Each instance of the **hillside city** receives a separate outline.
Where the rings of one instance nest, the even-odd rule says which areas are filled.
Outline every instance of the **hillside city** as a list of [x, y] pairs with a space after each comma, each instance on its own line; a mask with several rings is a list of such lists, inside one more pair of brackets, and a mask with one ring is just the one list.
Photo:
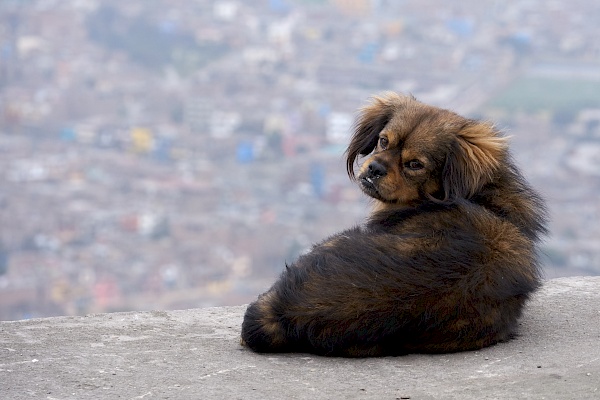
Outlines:
[[283, 268], [313, 244], [340, 230], [361, 223], [369, 213], [369, 202], [346, 174], [344, 155], [357, 111], [373, 95], [389, 90], [414, 94], [418, 99], [476, 118], [491, 119], [511, 137], [512, 153], [528, 179], [546, 197], [551, 215], [550, 233], [541, 250], [546, 277], [600, 274], [600, 46], [600, 3], [580, 0], [538, 0], [444, 2], [440, 0], [266, 0], [247, 2], [228, 0], [2, 0], [0, 12], [0, 320], [131, 310], [169, 309], [245, 304], [267, 289]]

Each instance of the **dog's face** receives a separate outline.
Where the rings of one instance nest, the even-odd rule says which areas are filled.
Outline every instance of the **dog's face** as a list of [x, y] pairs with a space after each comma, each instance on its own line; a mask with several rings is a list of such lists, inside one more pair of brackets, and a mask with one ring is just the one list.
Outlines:
[[[468, 198], [474, 195], [487, 183], [493, 180], [496, 172], [507, 156], [506, 140], [489, 124], [467, 119], [452, 112], [424, 104], [411, 97], [390, 93], [374, 98], [372, 103], [363, 108], [356, 123], [355, 132], [347, 151], [347, 166], [350, 177], [357, 179], [361, 188], [365, 193], [378, 201], [377, 209], [398, 206], [414, 206], [426, 200], [449, 201], [459, 198]], [[354, 163], [359, 156], [367, 156], [361, 166], [357, 177], [354, 171]]]

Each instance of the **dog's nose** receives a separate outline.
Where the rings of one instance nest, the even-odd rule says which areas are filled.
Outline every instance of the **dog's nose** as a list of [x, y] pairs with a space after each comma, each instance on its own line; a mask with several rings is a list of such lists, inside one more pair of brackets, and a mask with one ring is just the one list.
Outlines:
[[368, 174], [370, 178], [377, 179], [383, 177], [383, 176], [387, 175], [387, 170], [385, 166], [379, 162], [375, 161], [373, 161], [369, 164], [368, 169]]

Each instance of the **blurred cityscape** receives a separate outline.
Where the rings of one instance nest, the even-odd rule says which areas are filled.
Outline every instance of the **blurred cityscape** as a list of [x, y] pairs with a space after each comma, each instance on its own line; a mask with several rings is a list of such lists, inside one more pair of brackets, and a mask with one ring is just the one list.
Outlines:
[[263, 0], [248, 2], [229, 0], [1, 0], [0, 5], [0, 320], [127, 310], [169, 309], [244, 304], [269, 287], [283, 268], [314, 243], [367, 217], [370, 203], [347, 178], [343, 157], [356, 111], [372, 95], [387, 90], [413, 93], [417, 98], [473, 117], [491, 119], [511, 136], [514, 156], [528, 178], [545, 196], [550, 207], [552, 233], [542, 248], [547, 276], [600, 275], [600, 3], [582, 0], [467, 0], [459, 2], [436, 0]]

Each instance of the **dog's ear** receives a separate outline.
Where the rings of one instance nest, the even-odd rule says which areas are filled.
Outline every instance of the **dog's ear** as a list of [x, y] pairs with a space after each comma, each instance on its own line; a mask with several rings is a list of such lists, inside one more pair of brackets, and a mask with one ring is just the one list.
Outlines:
[[359, 155], [367, 155], [371, 153], [378, 143], [379, 134], [391, 119], [396, 108], [402, 100], [401, 96], [390, 92], [373, 98], [371, 102], [360, 110], [359, 114], [354, 126], [354, 132], [350, 143], [346, 151], [347, 157], [346, 161], [348, 174], [352, 180], [355, 178], [354, 167], [354, 163]]
[[498, 131], [489, 123], [474, 121], [469, 121], [456, 135], [456, 139], [446, 161], [442, 177], [445, 201], [451, 201], [461, 198], [470, 198], [486, 184], [492, 181], [498, 168], [506, 159], [508, 146], [506, 137], [500, 136]]

